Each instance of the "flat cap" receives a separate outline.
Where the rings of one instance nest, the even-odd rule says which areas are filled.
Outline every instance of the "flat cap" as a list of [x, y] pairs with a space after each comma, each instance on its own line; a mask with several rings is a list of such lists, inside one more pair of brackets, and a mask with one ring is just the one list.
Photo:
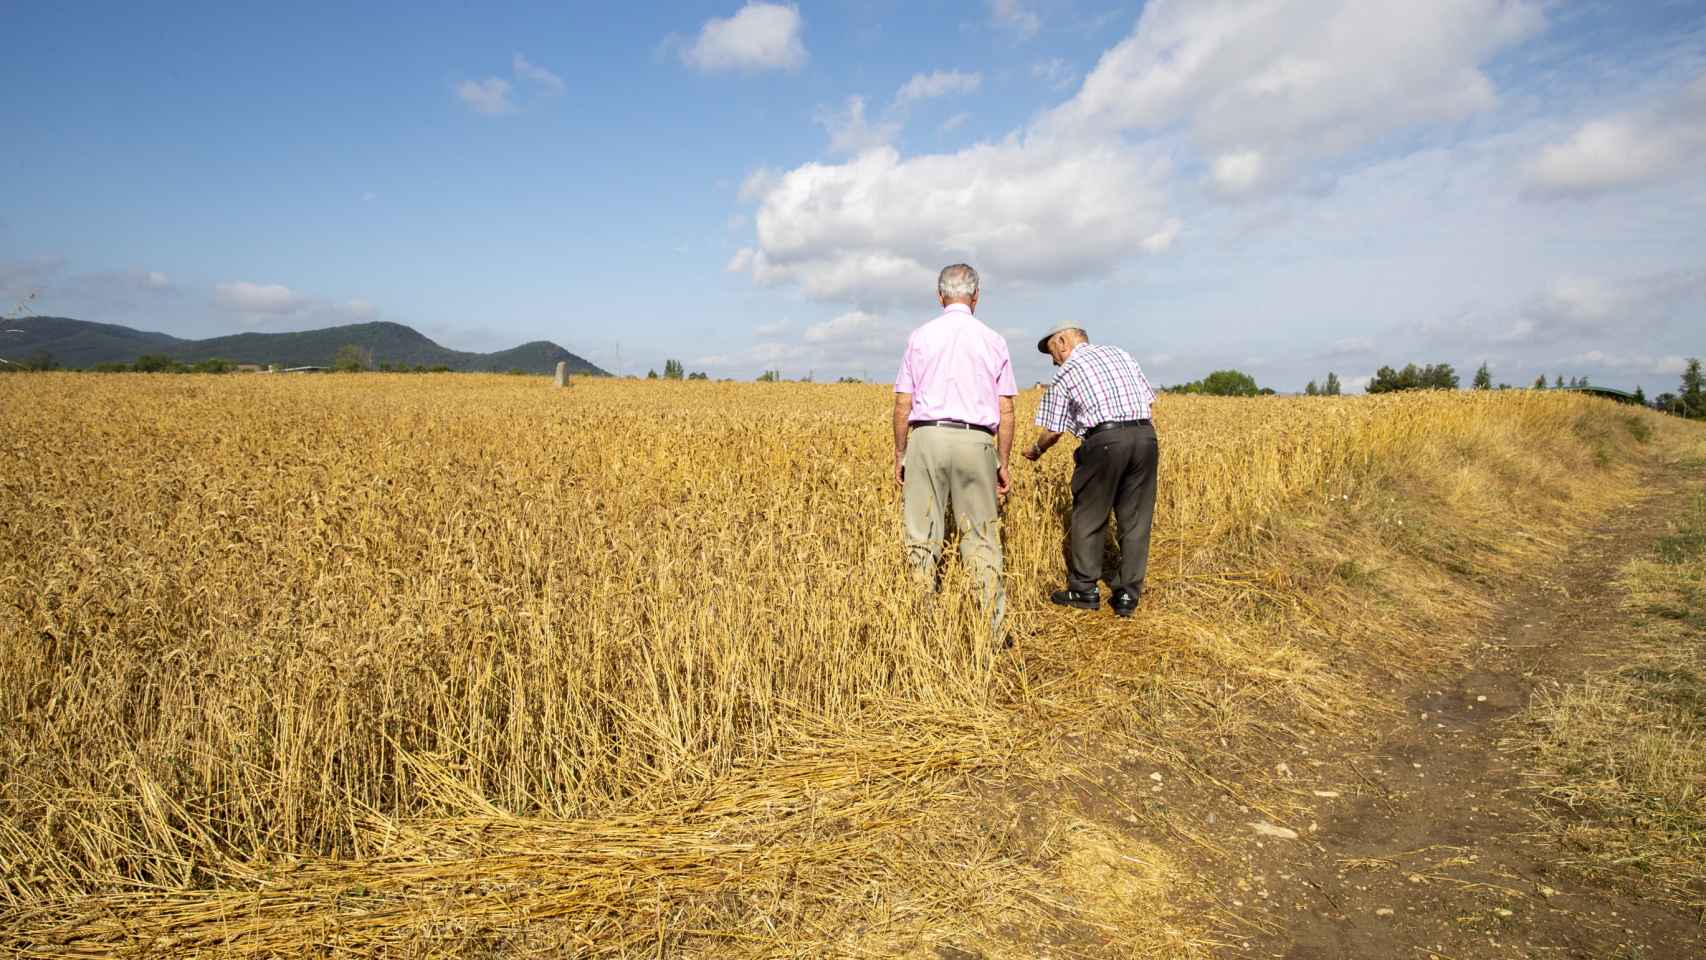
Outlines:
[[1080, 329], [1080, 325], [1073, 321], [1060, 321], [1051, 326], [1036, 344], [1040, 353], [1048, 354], [1047, 344], [1048, 340], [1058, 333], [1067, 330]]

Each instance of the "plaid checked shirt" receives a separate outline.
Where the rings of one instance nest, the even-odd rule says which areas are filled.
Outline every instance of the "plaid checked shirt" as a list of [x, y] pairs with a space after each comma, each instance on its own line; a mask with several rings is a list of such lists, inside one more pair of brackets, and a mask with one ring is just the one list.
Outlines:
[[1121, 348], [1086, 343], [1078, 346], [1060, 368], [1040, 404], [1035, 419], [1036, 425], [1050, 431], [1071, 432], [1081, 438], [1090, 427], [1109, 421], [1149, 419], [1156, 394], [1135, 360]]

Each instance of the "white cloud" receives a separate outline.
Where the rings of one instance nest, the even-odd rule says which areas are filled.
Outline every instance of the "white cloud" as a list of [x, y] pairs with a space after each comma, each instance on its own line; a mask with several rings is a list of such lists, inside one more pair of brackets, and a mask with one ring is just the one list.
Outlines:
[[1374, 353], [1376, 348], [1374, 340], [1368, 337], [1359, 336], [1338, 339], [1331, 344], [1326, 352], [1328, 357], [1345, 357], [1365, 355]]
[[1216, 188], [1225, 194], [1237, 194], [1246, 192], [1258, 184], [1264, 170], [1263, 156], [1257, 151], [1247, 150], [1222, 154], [1214, 159], [1212, 167], [1212, 179]]
[[567, 87], [561, 77], [549, 70], [528, 61], [523, 54], [516, 52], [512, 58], [512, 69], [516, 76], [536, 83], [551, 94], [562, 94]]
[[1559, 359], [1558, 364], [1568, 369], [1596, 371], [1612, 371], [1631, 374], [1680, 375], [1686, 367], [1686, 359], [1679, 355], [1656, 356], [1643, 354], [1616, 354], [1594, 349]]
[[743, 247], [734, 254], [725, 266], [726, 272], [739, 273], [744, 273], [752, 268], [755, 252], [752, 248]]
[[1706, 264], [1688, 268], [1613, 278], [1582, 273], [1561, 276], [1507, 310], [1487, 316], [1478, 310], [1427, 328], [1429, 335], [1441, 345], [1458, 346], [1468, 341], [1529, 349], [1566, 344], [1590, 346], [1608, 342], [1651, 341], [1683, 328], [1706, 307]]
[[511, 85], [508, 81], [494, 76], [482, 81], [465, 80], [456, 85], [456, 95], [464, 103], [478, 112], [493, 115], [505, 114], [513, 111], [515, 107], [511, 97]]
[[902, 106], [916, 101], [941, 97], [956, 94], [969, 94], [978, 90], [982, 81], [982, 73], [965, 73], [957, 71], [936, 71], [929, 74], [916, 74], [900, 87], [894, 99], [895, 105]]
[[1656, 109], [1627, 112], [1583, 123], [1566, 141], [1545, 146], [1528, 164], [1527, 175], [1531, 188], [1540, 193], [1582, 195], [1648, 184], [1691, 168], [1698, 170], [1699, 156], [1706, 147], [1706, 74]]
[[[1127, 39], [1114, 38], [1089, 79], [1026, 127], [977, 132], [994, 141], [920, 154], [886, 144], [751, 178], [753, 235], [735, 267], [761, 286], [778, 286], [836, 306], [805, 321], [828, 336], [832, 315], [908, 316], [927, 302], [939, 265], [964, 259], [981, 269], [1000, 322], [1059, 312], [1117, 311], [1108, 335], [1144, 355], [1182, 357], [1166, 373], [1179, 381], [1259, 355], [1271, 361], [1262, 382], [1292, 390], [1332, 368], [1354, 388], [1379, 364], [1450, 361], [1466, 372], [1491, 357], [1501, 379], [1523, 383], [1561, 356], [1584, 357], [1581, 372], [1616, 383], [1615, 369], [1656, 369], [1691, 347], [1706, 300], [1706, 266], [1696, 241], [1704, 180], [1696, 167], [1672, 166], [1641, 182], [1650, 188], [1587, 204], [1523, 202], [1530, 161], [1569, 141], [1585, 121], [1625, 119], [1659, 132], [1682, 115], [1679, 91], [1698, 78], [1698, 57], [1668, 54], [1631, 67], [1627, 49], [1576, 49], [1573, 35], [1524, 43], [1541, 24], [1535, 5], [1511, 0], [1449, 0], [1421, 5], [1275, 0], [1249, 5], [1151, 0]], [[820, 368], [832, 341], [787, 338]], [[1019, 77], [1041, 81], [1048, 71], [1023, 59]], [[1605, 352], [1605, 373], [1586, 367], [1593, 350]]]
[[[1105, 53], [1079, 91], [1028, 130], [954, 153], [904, 157], [889, 145], [899, 128], [868, 119], [863, 98], [851, 98], [844, 109], [816, 119], [831, 131], [830, 155], [855, 155], [847, 163], [809, 163], [742, 193], [761, 197], [754, 254], [742, 264], [761, 283], [796, 283], [810, 296], [862, 305], [892, 303], [947, 259], [972, 258], [992, 277], [1018, 284], [1060, 284], [1111, 273], [1135, 257], [1172, 250], [1185, 225], [1167, 209], [1175, 156], [1190, 165], [1193, 145], [1206, 157], [1207, 184], [1220, 195], [1255, 194], [1281, 188], [1295, 170], [1331, 170], [1320, 160], [1421, 122], [1459, 119], [1497, 102], [1480, 63], [1539, 27], [1539, 11], [1522, 0], [1467, 0], [1430, 4], [1380, 0], [1275, 0], [1254, 6], [1222, 0], [1151, 0], [1130, 36]], [[903, 89], [921, 93], [949, 83], [916, 76]], [[1010, 4], [991, 8], [1000, 17], [1023, 20], [1024, 9]]]
[[781, 175], [779, 171], [765, 167], [760, 167], [749, 173], [744, 179], [739, 189], [738, 196], [742, 202], [749, 202], [759, 199], [769, 191], [779, 179]]
[[855, 154], [871, 148], [889, 143], [898, 135], [901, 125], [894, 121], [880, 121], [873, 125], [866, 118], [864, 98], [856, 95], [848, 98], [844, 108], [839, 111], [820, 109], [814, 119], [830, 133], [830, 142], [826, 150], [833, 155]]
[[968, 112], [961, 112], [950, 117], [942, 123], [940, 129], [944, 132], [951, 132], [958, 129], [971, 119], [972, 114]]
[[745, 263], [760, 284], [797, 283], [813, 298], [885, 305], [928, 298], [940, 264], [963, 258], [975, 263], [993, 283], [1061, 283], [1103, 273], [1137, 251], [1165, 251], [1178, 235], [1182, 225], [1167, 213], [1160, 186], [1169, 169], [1164, 158], [1124, 145], [1010, 139], [999, 144], [979, 144], [954, 153], [902, 158], [893, 147], [875, 147], [842, 164], [810, 163], [786, 173], [765, 191], [756, 216], [758, 247]]
[[730, 18], [713, 18], [704, 24], [695, 42], [681, 53], [683, 61], [689, 65], [707, 71], [738, 69], [743, 70], [796, 69], [806, 62], [808, 55], [801, 38], [803, 21], [797, 9], [786, 5], [758, 2], [749, 2]]
[[1604, 332], [1607, 323], [1623, 315], [1630, 306], [1629, 298], [1624, 292], [1612, 289], [1594, 278], [1565, 278], [1557, 281], [1547, 290], [1531, 298], [1512, 320], [1502, 326], [1495, 325], [1488, 333], [1488, 339], [1498, 343], [1516, 344], [1528, 342], [1545, 343], [1580, 337], [1591, 337]]
[[217, 284], [215, 288], [215, 302], [222, 306], [253, 314], [284, 315], [305, 309], [310, 302], [281, 284], [259, 284], [246, 281], [231, 281]]
[[818, 343], [862, 341], [884, 332], [883, 324], [880, 318], [875, 315], [861, 311], [852, 311], [835, 317], [830, 320], [808, 326], [803, 333], [802, 339], [808, 343]]
[[358, 298], [335, 302], [303, 295], [282, 284], [264, 284], [245, 281], [229, 281], [215, 284], [214, 301], [216, 306], [236, 313], [240, 322], [250, 326], [286, 323], [292, 327], [303, 328], [372, 321], [378, 317], [379, 310], [367, 300]]
[[1017, 0], [988, 0], [991, 21], [997, 26], [1009, 30], [1026, 39], [1033, 37], [1041, 28], [1041, 20], [1035, 13], [1027, 9]]
[[761, 324], [753, 329], [753, 335], [760, 337], [773, 337], [781, 335], [791, 329], [792, 324], [788, 319], [785, 318]]
[[1544, 22], [1537, 4], [1520, 0], [1458, 0], [1426, 4], [1403, 0], [1273, 0], [1258, 5], [1231, 0], [1154, 0], [1145, 6], [1134, 33], [1103, 55], [1076, 95], [1045, 118], [1048, 129], [1079, 132], [1184, 130], [1198, 147], [1211, 155], [1256, 153], [1269, 173], [1318, 157], [1331, 156], [1417, 124], [1459, 120], [1496, 104], [1493, 84], [1479, 67], [1496, 52], [1533, 34]]
[[1076, 81], [1076, 75], [1065, 60], [1057, 58], [1032, 64], [1031, 73], [1033, 78], [1046, 84], [1053, 89], [1060, 90], [1071, 86]]
[[1182, 221], [1177, 218], [1169, 218], [1157, 226], [1156, 230], [1141, 239], [1139, 246], [1145, 252], [1153, 254], [1165, 253], [1170, 250], [1182, 229]]

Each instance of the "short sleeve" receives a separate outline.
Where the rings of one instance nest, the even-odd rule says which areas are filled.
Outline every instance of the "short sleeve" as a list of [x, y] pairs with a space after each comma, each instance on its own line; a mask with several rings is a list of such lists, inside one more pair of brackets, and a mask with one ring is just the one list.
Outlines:
[[1017, 390], [1009, 351], [1005, 340], [997, 338], [996, 352], [997, 369], [996, 374], [996, 391], [998, 396], [1009, 397], [1016, 396]]
[[913, 352], [910, 337], [903, 355], [900, 366], [895, 379], [894, 392], [898, 393], [911, 394], [915, 392], [915, 383], [912, 368], [912, 360]]
[[1057, 379], [1046, 391], [1038, 407], [1034, 422], [1037, 426], [1052, 432], [1066, 432], [1069, 426], [1066, 391]]

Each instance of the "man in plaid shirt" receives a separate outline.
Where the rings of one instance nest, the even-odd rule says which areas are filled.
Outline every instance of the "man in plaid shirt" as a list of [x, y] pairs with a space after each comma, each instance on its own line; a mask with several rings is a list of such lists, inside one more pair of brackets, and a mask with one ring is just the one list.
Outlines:
[[1044, 431], [1024, 456], [1035, 462], [1068, 431], [1083, 440], [1074, 454], [1075, 467], [1072, 478], [1073, 509], [1066, 553], [1068, 576], [1066, 589], [1051, 593], [1053, 603], [1089, 610], [1099, 609], [1098, 583], [1103, 573], [1104, 537], [1111, 509], [1117, 520], [1121, 559], [1117, 577], [1109, 579], [1110, 605], [1118, 616], [1129, 617], [1139, 601], [1145, 576], [1156, 493], [1158, 443], [1150, 417], [1156, 394], [1133, 357], [1117, 347], [1091, 344], [1084, 330], [1069, 323], [1055, 325], [1038, 343], [1039, 351], [1050, 355], [1059, 370], [1041, 402], [1034, 422]]

